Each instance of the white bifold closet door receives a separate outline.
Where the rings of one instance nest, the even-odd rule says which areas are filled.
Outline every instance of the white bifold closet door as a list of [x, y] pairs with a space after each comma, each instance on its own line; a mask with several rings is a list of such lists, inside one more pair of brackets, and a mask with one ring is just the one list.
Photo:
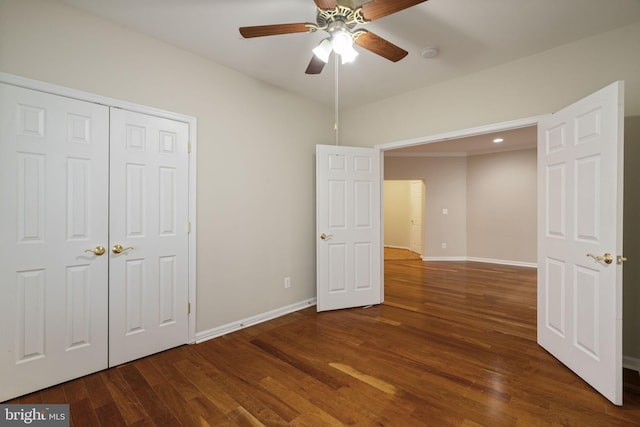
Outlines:
[[[188, 274], [187, 270], [188, 248], [187, 212], [188, 182], [187, 124], [122, 110], [0, 83], [0, 267], [0, 402], [188, 342]], [[118, 254], [113, 252], [117, 244], [124, 249]]]
[[107, 334], [108, 330], [108, 252], [98, 255], [85, 251], [108, 244], [108, 135], [109, 111], [107, 107], [7, 85], [0, 83], [0, 201], [0, 296], [0, 401], [106, 368], [108, 364]]
[[[113, 108], [111, 112], [110, 235], [110, 296], [109, 365], [113, 366], [186, 343], [188, 333], [188, 124]], [[126, 249], [117, 255], [113, 250], [116, 244]]]

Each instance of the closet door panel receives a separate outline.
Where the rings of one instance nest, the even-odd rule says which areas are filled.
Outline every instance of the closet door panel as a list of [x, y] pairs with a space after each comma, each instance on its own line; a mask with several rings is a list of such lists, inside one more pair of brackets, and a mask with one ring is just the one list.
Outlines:
[[[186, 343], [188, 338], [188, 124], [119, 109], [112, 109], [111, 114], [110, 243], [112, 251], [110, 255], [110, 341], [109, 364], [113, 366]], [[114, 245], [120, 245], [124, 250], [119, 253], [113, 253]]]
[[101, 256], [89, 251], [108, 244], [108, 132], [109, 112], [107, 107], [1, 83], [0, 91], [0, 198], [4, 206], [0, 210], [0, 320], [0, 357], [0, 401], [107, 368], [107, 337], [108, 256]]

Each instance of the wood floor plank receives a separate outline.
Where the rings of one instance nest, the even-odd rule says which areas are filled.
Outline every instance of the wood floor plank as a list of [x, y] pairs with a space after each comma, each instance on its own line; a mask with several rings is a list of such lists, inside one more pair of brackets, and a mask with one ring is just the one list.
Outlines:
[[175, 362], [181, 360], [181, 358], [173, 358], [163, 357], [166, 355], [174, 353], [173, 351], [163, 352], [161, 357], [154, 357], [149, 359], [157, 369], [178, 393], [187, 401], [189, 401], [201, 395], [201, 393], [193, 383], [189, 381], [188, 376], [183, 375], [175, 366]]
[[71, 402], [69, 407], [70, 415], [70, 424], [75, 427], [100, 427], [101, 423], [92, 405], [92, 403], [86, 396], [85, 398]]
[[136, 397], [144, 409], [148, 417], [157, 425], [176, 426], [181, 426], [182, 424], [166, 405], [163, 403], [155, 391], [146, 381], [142, 375], [133, 364], [127, 364], [120, 368], [125, 379], [130, 386]]
[[67, 402], [71, 404], [85, 399], [88, 397], [88, 392], [85, 385], [84, 381], [70, 381], [62, 385], [67, 401]]
[[280, 397], [284, 401], [289, 402], [290, 405], [297, 409], [300, 414], [297, 418], [292, 421], [292, 425], [303, 425], [312, 419], [320, 425], [327, 426], [343, 426], [342, 422], [335, 418], [312, 402], [296, 393], [289, 388], [284, 386], [270, 377], [266, 377], [259, 383], [272, 393]]
[[344, 384], [335, 379], [333, 376], [326, 374], [323, 370], [315, 368], [304, 360], [303, 359], [297, 358], [290, 353], [279, 350], [276, 346], [274, 346], [269, 343], [262, 340], [255, 339], [251, 341], [251, 343], [266, 352], [294, 367], [304, 373], [304, 374], [312, 376], [318, 379], [332, 388], [337, 389], [343, 386]]
[[95, 412], [98, 419], [102, 427], [123, 426], [127, 425], [127, 424], [120, 411], [117, 405], [112, 400], [112, 402], [105, 404], [95, 408]]
[[162, 402], [165, 407], [170, 410], [181, 423], [186, 426], [209, 426], [208, 422], [191, 408], [188, 401], [168, 382], [160, 382], [152, 387], [155, 393]]
[[146, 358], [135, 361], [135, 366], [136, 368], [144, 378], [147, 383], [152, 387], [163, 383], [167, 381], [163, 374], [160, 372], [154, 364], [152, 358]]
[[203, 394], [194, 398], [189, 401], [189, 409], [193, 410], [199, 417], [203, 419], [211, 426], [233, 426], [237, 425], [228, 418], [226, 414], [221, 411], [208, 397]]
[[216, 378], [242, 406], [247, 412], [251, 413], [253, 417], [266, 425], [277, 426], [282, 426], [286, 425], [299, 414], [283, 401], [276, 399], [273, 395], [263, 388], [252, 385], [234, 375], [221, 375]]
[[226, 390], [210, 376], [205, 373], [202, 369], [197, 367], [190, 360], [184, 360], [176, 364], [178, 368], [184, 375], [189, 377], [191, 382], [224, 414], [227, 415], [237, 409], [240, 405], [230, 394], [228, 390]]
[[103, 372], [103, 380], [117, 408], [125, 422], [125, 425], [136, 425], [143, 421], [150, 419], [143, 406], [133, 391], [122, 376], [119, 369], [115, 368]]
[[87, 395], [92, 404], [93, 408], [97, 409], [104, 405], [108, 405], [113, 402], [113, 398], [110, 393], [109, 390], [104, 382], [102, 375], [90, 375], [83, 378], [84, 385], [87, 391]]
[[62, 387], [58, 386], [59, 387], [52, 387], [42, 390], [40, 394], [42, 401], [50, 404], [66, 404], [67, 400], [66, 396]]

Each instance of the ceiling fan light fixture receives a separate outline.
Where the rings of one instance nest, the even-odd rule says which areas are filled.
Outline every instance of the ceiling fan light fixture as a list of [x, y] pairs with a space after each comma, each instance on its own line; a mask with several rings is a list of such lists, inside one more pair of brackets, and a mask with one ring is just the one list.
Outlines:
[[342, 63], [344, 66], [344, 64], [353, 62], [358, 55], [358, 52], [352, 47], [354, 46], [349, 46], [349, 48], [345, 50], [342, 54], [340, 54]]
[[352, 35], [344, 31], [340, 30], [334, 32], [332, 36], [332, 42], [331, 40], [333, 51], [340, 55], [346, 52], [350, 49], [353, 50], [353, 40]]
[[317, 47], [312, 50], [316, 57], [317, 57], [325, 63], [328, 63], [329, 58], [332, 51], [332, 43], [328, 38], [321, 41], [321, 42]]

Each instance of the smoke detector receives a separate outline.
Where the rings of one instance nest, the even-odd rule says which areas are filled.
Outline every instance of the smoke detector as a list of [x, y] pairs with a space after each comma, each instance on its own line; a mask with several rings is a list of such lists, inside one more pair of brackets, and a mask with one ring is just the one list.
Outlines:
[[437, 48], [431, 47], [426, 47], [421, 50], [421, 56], [426, 59], [430, 59], [436, 57], [439, 53]]

